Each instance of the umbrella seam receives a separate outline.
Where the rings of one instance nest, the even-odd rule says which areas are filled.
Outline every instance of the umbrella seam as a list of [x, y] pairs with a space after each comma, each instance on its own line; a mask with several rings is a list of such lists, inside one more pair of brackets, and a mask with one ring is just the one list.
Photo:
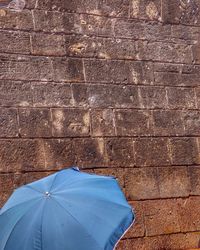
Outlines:
[[47, 201], [45, 201], [42, 213], [41, 220], [41, 250], [43, 250], [43, 223], [44, 213], [46, 202]]
[[99, 244], [96, 240], [83, 226], [69, 211], [59, 203], [56, 199], [52, 197], [52, 200], [53, 198], [55, 202], [61, 207], [75, 220], [83, 229], [88, 235], [89, 237], [90, 235], [90, 238], [94, 240], [100, 248], [100, 249], [104, 250]]

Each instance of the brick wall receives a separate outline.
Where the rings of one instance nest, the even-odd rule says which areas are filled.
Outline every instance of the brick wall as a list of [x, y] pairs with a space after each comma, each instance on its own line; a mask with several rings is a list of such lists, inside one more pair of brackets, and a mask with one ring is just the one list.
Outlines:
[[15, 187], [47, 175], [61, 168], [76, 165], [86, 170], [100, 174], [111, 174], [117, 176], [127, 197], [136, 210], [137, 219], [135, 225], [120, 243], [118, 249], [128, 250], [137, 249], [183, 249], [197, 246], [200, 239], [200, 57], [200, 0], [109, 0], [105, 1], [85, 0], [63, 1], [53, 0], [27, 0], [25, 9], [19, 12], [0, 8], [0, 188], [0, 204], [2, 205]]

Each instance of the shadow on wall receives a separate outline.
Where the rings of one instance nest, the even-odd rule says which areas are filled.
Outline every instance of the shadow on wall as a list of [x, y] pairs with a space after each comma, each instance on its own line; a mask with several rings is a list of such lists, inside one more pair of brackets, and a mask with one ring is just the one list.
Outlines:
[[19, 11], [23, 10], [26, 4], [25, 0], [11, 0], [13, 1], [7, 0], [0, 0], [0, 9], [9, 9], [13, 11]]

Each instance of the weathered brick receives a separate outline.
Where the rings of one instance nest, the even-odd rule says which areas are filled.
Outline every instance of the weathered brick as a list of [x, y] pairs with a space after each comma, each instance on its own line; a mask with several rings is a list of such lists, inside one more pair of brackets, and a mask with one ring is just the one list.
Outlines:
[[33, 108], [29, 109], [25, 108], [27, 109], [19, 109], [19, 117], [20, 135], [23, 137], [33, 137], [31, 138], [40, 137], [51, 137], [52, 135], [52, 127], [51, 114], [49, 110], [50, 109], [31, 109]]
[[24, 33], [16, 31], [1, 31], [0, 42], [0, 52], [15, 53], [26, 54], [30, 54], [30, 36], [28, 33]]
[[158, 174], [159, 186], [160, 196], [161, 198], [180, 197], [185, 197], [189, 196], [190, 192], [190, 182], [187, 170], [187, 168], [183, 166], [181, 167], [174, 167], [158, 168]]
[[78, 59], [68, 58], [61, 57], [63, 58], [53, 58], [52, 62], [54, 73], [54, 79], [55, 81], [74, 82], [82, 82], [84, 81], [83, 66], [82, 60]]
[[135, 140], [135, 147], [136, 165], [139, 166], [161, 166], [170, 165], [170, 158], [168, 144], [168, 139], [166, 138], [141, 138]]
[[119, 108], [136, 108], [140, 107], [140, 105], [138, 93], [138, 88], [135, 86], [127, 86], [107, 85], [90, 85], [88, 89], [88, 96], [89, 104], [91, 108], [106, 108], [110, 107]]
[[90, 132], [90, 116], [88, 111], [87, 110], [75, 109], [52, 109], [52, 114], [53, 132], [53, 136], [56, 137], [69, 137], [84, 136], [88, 136]]
[[197, 146], [197, 140], [194, 138], [188, 137], [190, 138], [170, 138], [170, 146], [171, 150], [172, 164], [175, 165], [188, 165], [197, 164], [200, 162], [198, 149]]
[[180, 232], [180, 222], [178, 216], [178, 208], [176, 200], [171, 199], [167, 200], [163, 200], [143, 201], [144, 215], [144, 217], [146, 230], [146, 234], [147, 236], [151, 236], [163, 234], [168, 234], [178, 232]]
[[43, 170], [45, 166], [45, 160], [43, 146], [42, 141], [38, 140], [24, 140], [18, 139], [20, 140], [14, 140], [11, 139], [7, 140], [0, 140], [0, 171], [8, 171], [6, 172], [21, 170], [29, 171], [32, 170]]
[[117, 166], [121, 166], [126, 167], [135, 165], [134, 151], [133, 146], [133, 142], [131, 139], [125, 138], [109, 138], [105, 140], [106, 154], [107, 159], [108, 157], [108, 161], [109, 165]]
[[[48, 12], [50, 11], [42, 11], [34, 10], [32, 12], [34, 20], [34, 30], [38, 31], [53, 32], [57, 33], [58, 32], [64, 32], [65, 30], [65, 25], [68, 26], [68, 27], [70, 31], [72, 26], [73, 28], [73, 24], [74, 16], [72, 15], [67, 15], [65, 16], [64, 13], [54, 11]], [[68, 21], [66, 17], [68, 17]]]
[[143, 1], [137, 0], [132, 0], [131, 3], [131, 11], [130, 16], [133, 18], [141, 19], [154, 20], [160, 20], [161, 16], [161, 1], [159, 0], [152, 0], [154, 1], [148, 0], [141, 0]]
[[134, 201], [129, 203], [133, 208], [135, 215], [135, 221], [133, 225], [125, 235], [124, 238], [142, 237], [143, 237], [145, 233], [144, 222], [143, 213], [143, 209], [142, 202]]
[[197, 107], [200, 108], [200, 88], [196, 88], [195, 91], [197, 102]]
[[187, 199], [182, 199], [178, 200], [178, 209], [179, 217], [181, 232], [199, 231], [200, 229], [200, 220], [199, 213], [197, 212], [199, 207], [200, 201], [200, 197], [191, 197]]
[[55, 56], [62, 56], [66, 54], [65, 43], [65, 37], [62, 35], [48, 34], [38, 33], [34, 33], [31, 35], [32, 49], [32, 54], [35, 55]]
[[[94, 82], [113, 83], [117, 83], [126, 84], [130, 83], [135, 84], [151, 84], [153, 81], [152, 63], [137, 62], [133, 62], [127, 61], [128, 62], [120, 61], [97, 60], [84, 60], [85, 69], [86, 75], [86, 80], [89, 82]], [[97, 75], [96, 72], [100, 72]], [[123, 74], [120, 73], [123, 72]]]
[[169, 87], [171, 88], [165, 88], [167, 89], [168, 103], [169, 108], [196, 108], [196, 104], [195, 95], [194, 89], [188, 88], [173, 88]]
[[9, 173], [11, 174], [0, 174], [0, 178], [1, 192], [9, 192], [7, 191], [11, 192], [14, 188], [14, 181], [15, 177], [13, 173]]
[[164, 22], [171, 23], [178, 23], [194, 25], [199, 25], [200, 21], [199, 9], [200, 5], [199, 1], [198, 0], [186, 1], [177, 0], [179, 1], [167, 0], [165, 0], [164, 3], [165, 3], [163, 9], [164, 14], [163, 17]]
[[139, 91], [141, 98], [141, 106], [144, 108], [152, 109], [157, 108], [165, 108], [167, 105], [166, 91], [165, 88], [160, 87], [144, 86], [146, 87], [141, 87], [140, 86]]
[[0, 58], [0, 79], [23, 80], [39, 80], [43, 81], [52, 80], [53, 78], [53, 72], [50, 59], [48, 58], [35, 57], [27, 56], [14, 56], [2, 55], [1, 53]]
[[76, 149], [75, 153], [76, 157], [76, 162], [78, 166], [83, 167], [92, 167], [94, 168], [98, 166], [105, 166], [105, 151], [104, 140], [101, 138], [95, 138], [97, 139], [89, 138], [85, 139], [81, 138], [83, 139], [74, 139], [74, 146]]
[[139, 200], [148, 199], [159, 198], [160, 196], [159, 192], [158, 179], [158, 175], [157, 168], [136, 168], [129, 170], [129, 168], [126, 172], [125, 179], [125, 185], [126, 195], [129, 200]]
[[116, 110], [115, 113], [115, 119], [117, 135], [120, 136], [127, 136], [146, 135], [150, 135], [152, 131], [151, 132], [150, 125], [150, 116], [149, 112], [145, 111], [137, 110]]
[[180, 112], [181, 111], [171, 110], [165, 110], [159, 111], [161, 110], [157, 111], [153, 111], [152, 113], [153, 121], [153, 127], [154, 135], [165, 136], [167, 136], [172, 135], [170, 136], [185, 135], [184, 126]]
[[33, 98], [33, 106], [46, 107], [69, 107], [73, 105], [72, 96], [72, 94], [70, 84], [66, 83], [54, 83], [47, 82], [43, 83], [33, 83], [32, 82], [31, 87]]
[[13, 11], [6, 9], [2, 9], [0, 15], [0, 27], [1, 29], [5, 29], [24, 30], [32, 30], [33, 28], [33, 21], [31, 11], [27, 10], [24, 10], [19, 12]]
[[32, 92], [30, 87], [30, 83], [26, 82], [16, 81], [0, 80], [0, 106], [28, 106], [32, 105]]
[[196, 44], [198, 40], [199, 36], [199, 28], [197, 27], [192, 26], [178, 25], [171, 25], [171, 40], [172, 40], [179, 43], [181, 40], [181, 43], [190, 44]]
[[104, 109], [102, 110], [92, 110], [91, 113], [91, 124], [92, 132], [91, 130], [92, 136], [113, 136], [115, 135], [114, 118], [114, 114], [112, 109]]
[[48, 139], [44, 140], [44, 149], [46, 161], [46, 169], [49, 170], [57, 170], [68, 167], [73, 166], [75, 163], [75, 157], [73, 145], [71, 140], [69, 139]]
[[1, 108], [0, 111], [0, 137], [18, 137], [19, 129], [18, 124], [18, 120], [17, 118], [18, 114], [17, 113], [17, 109], [11, 108]]
[[190, 179], [191, 187], [191, 195], [200, 195], [200, 166], [192, 166], [188, 167], [188, 174]]
[[190, 111], [186, 111], [182, 113], [182, 118], [184, 123], [186, 134], [187, 135], [195, 135], [193, 136], [198, 135], [196, 136], [200, 135], [200, 113], [199, 111], [195, 111], [191, 110]]
[[89, 106], [88, 89], [88, 85], [82, 84], [72, 84], [72, 90], [73, 102], [74, 106], [79, 107], [87, 107]]

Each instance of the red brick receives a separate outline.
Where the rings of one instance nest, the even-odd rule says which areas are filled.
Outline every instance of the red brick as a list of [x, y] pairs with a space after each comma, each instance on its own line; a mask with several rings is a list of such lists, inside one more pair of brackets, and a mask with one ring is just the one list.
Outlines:
[[88, 136], [90, 132], [90, 115], [88, 111], [87, 110], [75, 109], [52, 109], [52, 114], [53, 132], [53, 136], [56, 137], [71, 137], [84, 136]]
[[15, 53], [26, 54], [30, 54], [30, 36], [28, 33], [24, 33], [15, 31], [9, 32], [11, 31], [1, 31], [0, 42], [0, 52], [7, 53]]
[[158, 175], [157, 168], [136, 168], [134, 169], [128, 169], [126, 170], [125, 181], [125, 185], [126, 195], [129, 200], [137, 200], [148, 199], [159, 198], [160, 196], [159, 192], [158, 179]]
[[126, 167], [135, 165], [134, 151], [133, 148], [133, 142], [131, 139], [125, 138], [108, 138], [110, 139], [106, 139], [105, 143], [106, 147], [106, 155], [108, 159], [108, 164], [114, 166], [122, 166]]
[[73, 145], [71, 140], [69, 139], [47, 139], [49, 140], [44, 140], [44, 147], [46, 162], [46, 170], [57, 170], [67, 167], [73, 166], [75, 163], [75, 155]]
[[32, 47], [32, 54], [35, 55], [55, 56], [61, 56], [66, 55], [65, 42], [65, 37], [61, 35], [50, 34], [37, 33], [35, 33], [31, 35]]
[[200, 162], [198, 149], [197, 146], [197, 142], [195, 138], [171, 138], [170, 141], [171, 154], [172, 160], [172, 164], [175, 165], [188, 165], [197, 164]]
[[74, 139], [74, 148], [76, 148], [75, 154], [76, 156], [76, 162], [78, 166], [83, 167], [92, 167], [94, 168], [99, 166], [100, 167], [105, 166], [106, 161], [105, 156], [105, 150], [104, 141], [102, 138], [92, 139], [94, 138], [89, 138], [85, 139], [81, 138], [82, 139]]
[[200, 108], [200, 88], [196, 88], [195, 90], [197, 101], [197, 107]]
[[192, 167], [188, 167], [188, 171], [190, 179], [191, 187], [191, 195], [200, 195], [200, 166], [190, 166]]
[[88, 89], [88, 85], [84, 84], [72, 84], [72, 91], [73, 99], [73, 103], [75, 107], [87, 107], [89, 106]]
[[188, 88], [167, 88], [168, 104], [169, 108], [196, 108], [196, 104], [195, 95], [194, 89]]
[[20, 135], [23, 137], [33, 137], [31, 138], [38, 137], [51, 137], [52, 135], [52, 126], [51, 115], [50, 110], [46, 109], [20, 109], [19, 112], [19, 117]]
[[52, 83], [48, 82], [42, 83], [43, 82], [39, 83], [32, 83], [31, 86], [33, 98], [33, 106], [38, 107], [68, 107], [73, 106], [72, 97], [71, 87], [70, 84], [66, 83]]
[[83, 82], [84, 80], [83, 69], [83, 65], [82, 60], [78, 59], [68, 58], [61, 57], [63, 58], [54, 58], [52, 62], [53, 66], [54, 74], [54, 80], [56, 81], [63, 82]]
[[156, 108], [164, 108], [167, 106], [167, 102], [166, 91], [164, 88], [148, 86], [144, 86], [146, 87], [141, 87], [140, 86], [139, 91], [141, 98], [141, 104], [143, 108], [153, 109]]
[[17, 113], [17, 109], [11, 108], [1, 108], [0, 111], [0, 137], [18, 137], [19, 129], [18, 124], [18, 120], [17, 118], [18, 114]]
[[166, 138], [143, 138], [139, 139], [136, 139], [134, 144], [136, 160], [136, 165], [139, 166], [161, 166], [170, 165], [170, 160], [168, 144], [168, 139]]
[[137, 1], [131, 1], [131, 12], [130, 14], [132, 18], [142, 19], [153, 20], [160, 20], [161, 16], [161, 1], [159, 0], [152, 0], [154, 1], [146, 0], [139, 1], [135, 0]]
[[191, 197], [187, 199], [180, 199], [178, 202], [178, 209], [179, 217], [181, 232], [200, 231], [200, 219], [198, 211], [199, 209], [200, 201], [200, 197]]
[[9, 139], [11, 140], [0, 140], [0, 171], [7, 171], [7, 172], [20, 170], [30, 171], [35, 169], [39, 170], [43, 170], [45, 166], [45, 160], [43, 146], [42, 141], [38, 140], [21, 140], [19, 139], [13, 140]]
[[170, 110], [166, 110], [168, 111], [161, 110], [163, 111], [154, 111], [152, 112], [153, 122], [153, 127], [154, 135], [163, 136], [170, 136], [185, 135], [184, 126], [182, 119], [180, 111]]
[[189, 196], [191, 187], [190, 186], [190, 181], [186, 167], [183, 166], [181, 167], [158, 168], [158, 174], [159, 186], [160, 196], [161, 198], [180, 197], [185, 197]]
[[169, 234], [177, 232], [180, 232], [180, 227], [178, 215], [178, 208], [176, 200], [171, 199], [173, 200], [159, 200], [147, 201], [143, 202], [144, 214], [145, 221], [146, 233], [147, 236], [151, 236], [163, 234]]
[[184, 123], [186, 136], [187, 135], [195, 135], [193, 136], [198, 135], [196, 136], [200, 135], [200, 113], [199, 111], [195, 111], [191, 110], [190, 111], [186, 111], [182, 113], [182, 118]]
[[92, 132], [91, 130], [92, 136], [113, 136], [115, 135], [114, 120], [114, 114], [112, 109], [102, 109], [100, 110], [95, 110], [91, 111], [91, 126]]
[[115, 119], [117, 135], [120, 136], [128, 136], [145, 135], [149, 135], [151, 134], [150, 125], [150, 116], [149, 112], [145, 111], [131, 110], [116, 110], [115, 113]]
[[12, 192], [14, 188], [15, 183], [14, 182], [15, 178], [14, 174], [0, 174], [0, 178], [1, 192]]

